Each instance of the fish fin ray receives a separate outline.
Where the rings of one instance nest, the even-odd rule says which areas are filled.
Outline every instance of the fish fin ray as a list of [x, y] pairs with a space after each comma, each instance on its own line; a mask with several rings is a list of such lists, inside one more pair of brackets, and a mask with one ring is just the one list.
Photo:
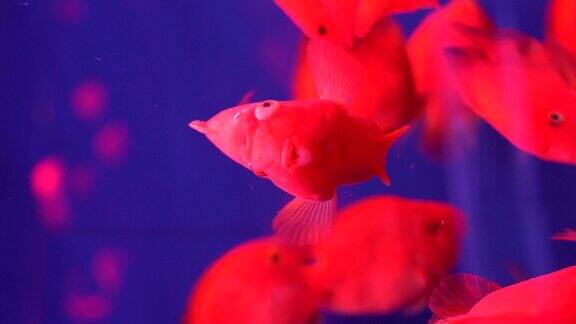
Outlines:
[[437, 286], [430, 297], [429, 302], [429, 306], [433, 314], [433, 316], [429, 323], [436, 323], [444, 319], [465, 314], [479, 301], [484, 297], [494, 291], [500, 289], [500, 285], [481, 277], [470, 274], [459, 274], [446, 277]]
[[320, 98], [335, 101], [350, 106], [358, 93], [363, 77], [363, 68], [360, 62], [353, 56], [344, 50], [324, 40], [318, 39], [311, 39], [308, 45], [307, 59], [311, 70], [317, 91]]
[[273, 221], [273, 228], [276, 235], [288, 244], [300, 246], [314, 244], [323, 238], [329, 230], [336, 212], [337, 207], [336, 196], [331, 199], [326, 201], [312, 201], [296, 197], [282, 208], [277, 214]]

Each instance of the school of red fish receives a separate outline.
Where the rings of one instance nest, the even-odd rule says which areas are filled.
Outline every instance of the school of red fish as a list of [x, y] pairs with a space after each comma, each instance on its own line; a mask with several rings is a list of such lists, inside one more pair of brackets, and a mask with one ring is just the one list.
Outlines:
[[[194, 120], [188, 125], [208, 138], [226, 156], [295, 197], [278, 211], [271, 224], [275, 235], [239, 245], [221, 258], [202, 276], [191, 296], [183, 323], [322, 323], [321, 311], [349, 314], [418, 313], [429, 306], [433, 316], [429, 323], [576, 323], [576, 265], [505, 287], [472, 274], [449, 275], [458, 260], [460, 243], [466, 231], [466, 216], [448, 203], [382, 195], [365, 198], [338, 210], [337, 193], [339, 186], [363, 183], [376, 176], [390, 186], [386, 163], [390, 148], [416, 123], [423, 123], [423, 149], [436, 159], [455, 154], [475, 142], [477, 124], [485, 122], [519, 150], [545, 161], [576, 165], [576, 0], [549, 0], [544, 41], [517, 30], [498, 28], [476, 0], [453, 0], [444, 5], [434, 0], [273, 0], [305, 37], [298, 53], [291, 100], [266, 100], [252, 103], [248, 94], [238, 105], [223, 110], [206, 121]], [[408, 38], [393, 15], [427, 10], [427, 15]], [[568, 229], [552, 237], [556, 240], [576, 241], [576, 230]]]

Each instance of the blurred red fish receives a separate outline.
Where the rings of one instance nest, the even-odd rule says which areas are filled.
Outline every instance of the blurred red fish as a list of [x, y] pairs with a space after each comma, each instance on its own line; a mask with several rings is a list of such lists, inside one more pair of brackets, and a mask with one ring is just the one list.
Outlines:
[[303, 270], [308, 259], [305, 253], [282, 246], [272, 238], [268, 238], [245, 243], [233, 249], [215, 263], [201, 278], [191, 298], [183, 323], [192, 324], [221, 324], [225, 323], [246, 324], [310, 324], [317, 323], [317, 303], [313, 289], [308, 283]]
[[[400, 27], [393, 19], [386, 19], [373, 29], [371, 33], [361, 40], [349, 52], [362, 64], [365, 74], [359, 92], [349, 110], [355, 116], [372, 119], [386, 131], [392, 131], [408, 123], [418, 114], [420, 105], [415, 93], [411, 70], [404, 44], [404, 37]], [[313, 98], [317, 97], [312, 75], [302, 51], [296, 72], [294, 84], [294, 97], [299, 98]]]
[[306, 35], [311, 38], [321, 37], [329, 40], [342, 47], [349, 48], [353, 47], [356, 39], [365, 37], [379, 21], [393, 14], [415, 11], [420, 9], [438, 6], [438, 0], [319, 0], [311, 0], [307, 1], [297, 0], [275, 0], [276, 4], [281, 8], [302, 31]]
[[358, 90], [363, 71], [359, 63], [343, 50], [321, 40], [314, 40], [310, 43], [308, 57], [320, 99], [283, 101], [268, 100], [261, 102], [242, 105], [224, 110], [206, 122], [192, 121], [189, 126], [206, 135], [211, 142], [231, 159], [251, 170], [260, 177], [269, 178], [276, 186], [297, 197], [281, 209], [274, 221], [274, 229], [280, 237], [293, 244], [303, 245], [315, 242], [327, 232], [336, 209], [336, 190], [339, 185], [357, 183], [378, 176], [386, 183], [390, 183], [385, 168], [388, 151], [396, 139], [404, 133], [405, 128], [386, 134], [372, 121], [351, 116], [348, 108]]
[[576, 56], [576, 0], [550, 0], [547, 25], [548, 23], [547, 37], [549, 41], [561, 46], [571, 54], [571, 55]]
[[456, 275], [446, 278], [435, 290], [430, 299], [430, 307], [434, 314], [433, 319], [429, 323], [463, 323], [511, 323], [515, 324], [558, 323], [576, 323], [576, 266], [573, 266], [502, 288], [496, 284], [480, 277], [466, 274]]
[[576, 92], [570, 86], [560, 64], [562, 57], [556, 49], [546, 47], [530, 36], [514, 31], [500, 31], [488, 33], [461, 26], [460, 31], [474, 42], [474, 46], [447, 48], [446, 55], [454, 69], [460, 93], [465, 101], [476, 114], [487, 122], [519, 149], [545, 160], [572, 164], [576, 163], [576, 96]]
[[453, 27], [454, 23], [458, 23], [484, 30], [492, 30], [492, 24], [478, 3], [474, 0], [453, 0], [449, 4], [429, 15], [418, 27], [411, 36], [408, 43], [408, 52], [412, 65], [417, 91], [421, 96], [426, 98], [426, 106], [424, 112], [425, 130], [424, 139], [424, 148], [434, 156], [440, 157], [458, 148], [456, 141], [463, 140], [465, 145], [473, 141], [473, 133], [475, 128], [473, 115], [465, 106], [457, 91], [455, 81], [450, 72], [450, 68], [444, 57], [443, 49], [448, 46], [465, 46], [471, 44], [470, 40], [464, 36]]
[[554, 240], [567, 241], [575, 241], [576, 243], [576, 230], [567, 228], [560, 232], [552, 236], [553, 241]]
[[425, 306], [427, 299], [435, 286], [452, 268], [459, 252], [460, 239], [463, 233], [464, 220], [462, 214], [452, 206], [444, 203], [407, 199], [391, 196], [376, 196], [353, 204], [340, 212], [329, 235], [316, 248], [316, 263], [313, 276], [323, 293], [322, 306], [332, 311], [352, 314], [385, 313], [403, 310], [409, 312], [421, 311]]

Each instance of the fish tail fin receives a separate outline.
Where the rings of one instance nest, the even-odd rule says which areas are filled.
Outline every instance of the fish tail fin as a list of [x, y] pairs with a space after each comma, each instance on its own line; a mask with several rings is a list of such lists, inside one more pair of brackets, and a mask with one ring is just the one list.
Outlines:
[[433, 314], [432, 318], [429, 322], [429, 324], [441, 322], [443, 320], [452, 317], [466, 314], [474, 305], [484, 297], [494, 291], [500, 289], [500, 285], [481, 277], [469, 274], [459, 274], [446, 277], [437, 286], [430, 297], [429, 302], [429, 307]]
[[566, 228], [561, 231], [555, 234], [551, 237], [553, 240], [566, 241], [572, 241], [576, 242], [576, 229]]
[[289, 244], [298, 246], [314, 244], [323, 238], [328, 232], [336, 213], [337, 207], [336, 195], [332, 199], [325, 201], [312, 201], [296, 197], [282, 208], [277, 214], [273, 221], [273, 228], [276, 235], [284, 241]]
[[334, 101], [343, 104], [348, 108], [354, 100], [358, 92], [364, 76], [363, 65], [353, 56], [345, 50], [332, 44], [327, 41], [319, 39], [311, 39], [308, 46], [307, 58], [318, 94], [320, 98]]
[[378, 141], [382, 144], [383, 148], [382, 149], [384, 156], [383, 158], [384, 160], [380, 170], [378, 170], [377, 175], [382, 181], [385, 185], [389, 186], [391, 185], [391, 181], [386, 168], [387, 161], [388, 157], [388, 153], [391, 147], [402, 135], [406, 133], [410, 127], [409, 125], [406, 125], [396, 130], [379, 137]]

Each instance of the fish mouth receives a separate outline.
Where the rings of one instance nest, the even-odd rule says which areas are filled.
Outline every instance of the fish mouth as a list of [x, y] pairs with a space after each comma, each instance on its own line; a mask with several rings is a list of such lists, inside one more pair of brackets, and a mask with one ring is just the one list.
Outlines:
[[187, 125], [191, 128], [203, 134], [206, 134], [208, 129], [207, 127], [207, 123], [204, 121], [199, 120], [195, 120], [193, 121], [192, 121]]

